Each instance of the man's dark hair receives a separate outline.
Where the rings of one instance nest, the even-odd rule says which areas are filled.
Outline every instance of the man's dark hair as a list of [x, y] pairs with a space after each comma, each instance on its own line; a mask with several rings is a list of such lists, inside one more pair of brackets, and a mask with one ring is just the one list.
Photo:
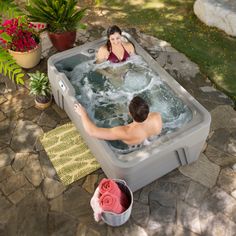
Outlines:
[[145, 121], [149, 113], [149, 107], [145, 100], [138, 96], [135, 96], [131, 101], [129, 105], [129, 111], [135, 122], [141, 122]]
[[109, 27], [107, 31], [107, 37], [108, 39], [106, 44], [107, 46], [108, 51], [110, 51], [111, 44], [109, 39], [110, 35], [114, 34], [115, 33], [119, 33], [121, 36], [122, 32], [121, 29], [116, 25], [112, 25], [114, 26]]

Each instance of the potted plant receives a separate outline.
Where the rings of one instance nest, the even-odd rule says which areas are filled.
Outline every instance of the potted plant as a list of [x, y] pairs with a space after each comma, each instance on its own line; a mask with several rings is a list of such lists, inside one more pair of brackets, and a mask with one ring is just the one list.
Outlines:
[[[5, 44], [5, 43], [0, 40], [0, 73], [5, 76], [8, 77], [17, 84], [24, 84], [23, 77], [24, 77], [24, 73], [22, 69], [16, 62], [6, 49]], [[17, 17], [23, 15], [23, 13], [20, 9], [14, 2], [14, 0], [1, 0], [0, 8], [0, 12], [2, 17], [0, 20], [0, 25], [3, 20], [3, 17], [8, 18]]]
[[41, 71], [37, 71], [34, 73], [28, 73], [28, 74], [30, 77], [30, 84], [29, 82], [30, 94], [36, 95], [35, 96], [35, 105], [37, 109], [43, 110], [50, 106], [52, 100], [51, 89], [48, 76], [44, 73], [39, 72]]
[[26, 7], [27, 12], [28, 10], [28, 15], [29, 19], [33, 22], [42, 22], [47, 24], [46, 27], [50, 39], [51, 39], [52, 43], [57, 50], [62, 51], [71, 48], [75, 42], [76, 36], [76, 29], [79, 27], [86, 27], [80, 23], [85, 14], [86, 9], [79, 10], [77, 7], [78, 0], [57, 0], [59, 1], [51, 0], [46, 1], [42, 0], [30, 0], [28, 5]]
[[15, 60], [18, 65], [24, 68], [32, 68], [38, 64], [40, 60], [41, 54], [41, 49], [40, 38], [37, 32], [33, 29], [33, 25], [26, 20], [26, 17], [21, 16], [23, 17], [13, 18], [9, 20], [5, 20], [2, 24], [0, 28], [0, 39], [3, 46], [11, 55]]

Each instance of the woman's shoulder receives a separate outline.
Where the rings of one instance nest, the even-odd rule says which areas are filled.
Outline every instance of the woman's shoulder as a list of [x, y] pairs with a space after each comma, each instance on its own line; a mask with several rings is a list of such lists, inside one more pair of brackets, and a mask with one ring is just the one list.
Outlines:
[[122, 44], [126, 50], [130, 53], [133, 53], [134, 51], [134, 47], [132, 43], [128, 42], [122, 42]]
[[104, 61], [108, 59], [107, 58], [109, 54], [109, 53], [107, 49], [106, 45], [102, 45], [98, 50], [96, 56], [97, 62], [99, 63]]
[[98, 52], [104, 53], [102, 52], [108, 52], [107, 46], [106, 45], [102, 45], [98, 50]]
[[131, 47], [132, 46], [133, 47], [132, 43], [131, 43], [127, 41], [128, 42], [122, 42], [122, 45], [126, 47]]

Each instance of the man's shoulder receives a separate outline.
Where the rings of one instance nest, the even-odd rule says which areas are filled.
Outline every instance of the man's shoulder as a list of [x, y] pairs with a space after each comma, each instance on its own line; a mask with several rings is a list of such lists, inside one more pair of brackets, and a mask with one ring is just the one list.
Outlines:
[[150, 112], [149, 115], [150, 117], [155, 118], [161, 118], [161, 114], [158, 112]]
[[129, 128], [126, 124], [125, 126], [117, 126], [110, 129], [109, 129], [111, 133], [115, 134], [114, 135], [117, 139], [118, 140], [125, 140], [129, 138], [130, 138], [130, 126]]

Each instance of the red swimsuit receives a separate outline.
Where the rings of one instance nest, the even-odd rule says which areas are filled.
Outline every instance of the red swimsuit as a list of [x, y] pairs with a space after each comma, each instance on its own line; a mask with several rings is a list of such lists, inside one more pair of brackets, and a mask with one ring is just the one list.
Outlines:
[[126, 59], [130, 56], [129, 54], [125, 49], [123, 45], [122, 46], [124, 49], [124, 54], [122, 59], [120, 61], [118, 58], [112, 51], [112, 47], [109, 55], [109, 56], [107, 60], [111, 61], [109, 62], [117, 63], [126, 61]]

